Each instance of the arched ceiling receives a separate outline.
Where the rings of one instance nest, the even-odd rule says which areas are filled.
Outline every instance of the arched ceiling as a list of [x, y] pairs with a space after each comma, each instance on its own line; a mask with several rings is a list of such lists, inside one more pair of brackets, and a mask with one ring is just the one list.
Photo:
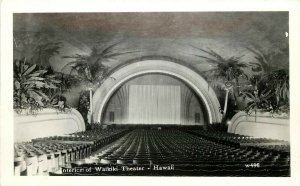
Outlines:
[[[116, 42], [123, 41], [115, 48], [121, 51], [140, 51], [129, 55], [122, 55], [108, 61], [106, 64], [110, 66], [115, 66], [130, 59], [150, 55], [163, 55], [183, 60], [201, 70], [206, 70], [211, 67], [204, 60], [193, 55], [200, 52], [190, 45], [194, 45], [205, 49], [210, 48], [226, 57], [244, 55], [243, 59], [246, 63], [255, 60], [252, 54], [245, 48], [252, 44], [260, 46], [265, 51], [279, 51], [288, 45], [288, 39], [285, 34], [288, 30], [288, 12], [175, 12], [167, 13], [64, 13], [14, 14], [14, 32], [40, 32], [50, 35], [63, 41], [63, 48], [60, 49], [60, 54], [51, 58], [51, 64], [55, 70], [60, 71], [63, 65], [69, 62], [70, 59], [65, 59], [61, 56], [79, 54], [88, 54], [93, 46], [99, 45], [104, 47]], [[288, 63], [288, 58], [282, 62]]]

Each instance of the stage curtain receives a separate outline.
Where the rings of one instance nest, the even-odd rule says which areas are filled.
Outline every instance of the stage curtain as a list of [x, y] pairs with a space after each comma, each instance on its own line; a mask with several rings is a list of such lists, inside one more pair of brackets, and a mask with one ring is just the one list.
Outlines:
[[180, 95], [180, 86], [158, 85], [130, 85], [129, 90], [129, 113], [128, 123], [137, 124], [180, 124], [180, 102], [181, 104]]

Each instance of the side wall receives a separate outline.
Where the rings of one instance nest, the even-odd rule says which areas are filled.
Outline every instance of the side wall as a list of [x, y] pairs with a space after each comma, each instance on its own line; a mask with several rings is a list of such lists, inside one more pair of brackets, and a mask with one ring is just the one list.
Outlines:
[[256, 116], [256, 118], [254, 114], [248, 115], [244, 112], [239, 112], [232, 118], [231, 123], [228, 128], [228, 132], [233, 133], [252, 136], [257, 137], [263, 137], [268, 138], [279, 139], [283, 140], [290, 141], [290, 133], [289, 120], [287, 117], [281, 116], [273, 116], [269, 113], [263, 113], [257, 112]]
[[84, 121], [81, 115], [77, 110], [73, 109], [69, 111], [61, 113], [53, 109], [44, 109], [36, 115], [28, 115], [25, 113], [17, 114], [16, 112], [14, 115], [14, 138], [15, 142], [28, 141], [32, 139], [40, 137], [44, 137], [56, 135], [62, 135], [76, 132], [85, 131], [85, 126]]

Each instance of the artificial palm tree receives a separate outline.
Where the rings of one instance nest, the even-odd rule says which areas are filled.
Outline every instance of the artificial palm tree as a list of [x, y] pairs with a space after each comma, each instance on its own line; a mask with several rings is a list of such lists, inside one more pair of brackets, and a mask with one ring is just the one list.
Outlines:
[[64, 56], [63, 58], [75, 59], [70, 62], [63, 67], [61, 71], [64, 72], [68, 71], [67, 69], [69, 68], [69, 73], [77, 78], [81, 81], [85, 82], [86, 88], [90, 93], [90, 106], [89, 110], [92, 114], [92, 95], [94, 90], [101, 85], [108, 76], [109, 68], [102, 63], [105, 62], [112, 58], [122, 55], [133, 53], [138, 51], [132, 51], [118, 52], [115, 48], [120, 42], [109, 45], [103, 49], [97, 46], [93, 47], [91, 52], [86, 55], [76, 54], [72, 56]]
[[238, 95], [239, 97], [240, 91], [240, 78], [242, 78], [247, 79], [247, 75], [245, 73], [243, 69], [244, 68], [248, 67], [248, 65], [242, 62], [240, 62], [241, 57], [243, 56], [237, 57], [233, 56], [228, 58], [225, 58], [220, 55], [214, 51], [210, 49], [206, 50], [193, 46], [191, 46], [197, 49], [206, 54], [206, 56], [202, 55], [194, 54], [196, 56], [205, 59], [207, 63], [211, 64], [213, 67], [209, 70], [204, 72], [208, 78], [210, 83], [215, 87], [219, 87], [225, 90], [226, 94], [225, 95], [225, 99], [223, 113], [223, 118], [225, 117], [227, 110], [227, 106], [229, 94], [230, 92], [236, 104], [236, 99]]

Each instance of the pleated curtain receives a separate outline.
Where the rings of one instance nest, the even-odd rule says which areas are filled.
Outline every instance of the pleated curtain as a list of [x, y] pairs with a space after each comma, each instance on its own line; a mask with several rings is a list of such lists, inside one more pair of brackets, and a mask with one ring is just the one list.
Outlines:
[[181, 104], [180, 95], [180, 86], [160, 85], [130, 85], [129, 90], [129, 104], [128, 123], [137, 124], [180, 124], [180, 102]]

